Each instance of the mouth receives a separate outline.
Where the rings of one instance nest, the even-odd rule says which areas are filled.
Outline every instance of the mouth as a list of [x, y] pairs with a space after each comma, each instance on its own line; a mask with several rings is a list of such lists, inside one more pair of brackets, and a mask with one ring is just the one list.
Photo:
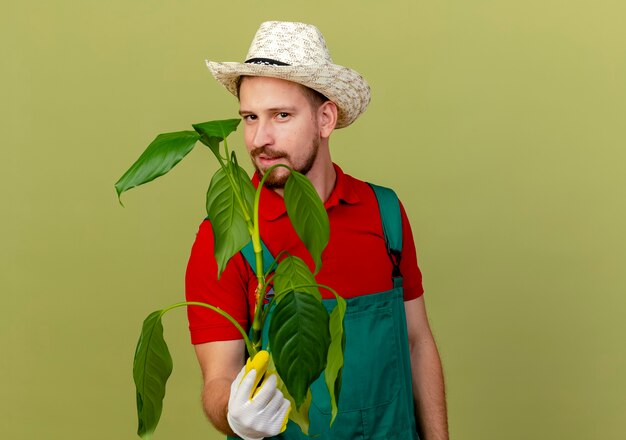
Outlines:
[[264, 150], [259, 150], [255, 155], [253, 151], [253, 156], [257, 162], [258, 166], [262, 168], [266, 169], [276, 164], [281, 163], [281, 160], [286, 157], [286, 154], [279, 152], [272, 152]]
[[265, 167], [269, 167], [276, 164], [280, 162], [280, 160], [285, 156], [279, 156], [273, 157], [264, 155], [260, 155], [256, 158], [259, 163], [259, 164]]

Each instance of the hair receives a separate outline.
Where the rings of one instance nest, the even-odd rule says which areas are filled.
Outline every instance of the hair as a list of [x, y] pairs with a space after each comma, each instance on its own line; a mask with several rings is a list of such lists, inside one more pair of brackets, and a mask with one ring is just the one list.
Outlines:
[[[295, 83], [300, 86], [304, 94], [312, 109], [316, 110], [325, 102], [330, 100], [326, 96], [316, 90], [298, 83]], [[240, 87], [243, 80], [248, 76], [243, 75], [238, 78], [236, 83], [237, 97], [239, 97]]]

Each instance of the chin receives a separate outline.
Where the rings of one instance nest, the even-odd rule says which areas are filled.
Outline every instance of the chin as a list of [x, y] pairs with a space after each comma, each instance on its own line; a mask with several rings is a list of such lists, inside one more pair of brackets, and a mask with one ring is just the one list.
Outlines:
[[[264, 186], [275, 189], [284, 188], [286, 182], [289, 177], [290, 173], [289, 171], [283, 168], [279, 168], [274, 170], [266, 179], [264, 183]], [[265, 175], [265, 172], [262, 173]]]

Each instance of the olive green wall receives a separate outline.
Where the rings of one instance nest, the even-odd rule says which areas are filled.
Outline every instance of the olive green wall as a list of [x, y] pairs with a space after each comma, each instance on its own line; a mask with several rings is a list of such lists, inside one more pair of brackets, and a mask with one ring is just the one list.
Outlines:
[[[446, 367], [451, 433], [457, 439], [623, 439], [622, 417], [626, 411], [626, 360], [625, 201], [626, 31], [623, 25], [626, 8], [622, 1], [350, 1], [282, 2], [140, 1], [40, 1], [4, 2], [0, 12], [2, 173], [0, 291], [3, 297], [0, 324], [0, 439], [136, 439], [131, 360], [141, 321], [149, 312], [182, 299], [185, 262], [203, 211], [203, 194], [216, 164], [201, 148], [167, 178], [127, 194], [124, 209], [118, 205], [112, 185], [157, 133], [187, 129], [190, 123], [236, 116], [236, 101], [212, 79], [203, 59], [242, 61], [259, 22], [269, 19], [312, 21], [324, 32], [335, 61], [358, 69], [371, 83], [374, 96], [369, 110], [353, 127], [337, 132], [332, 143], [334, 157], [350, 174], [396, 188], [410, 215], [423, 272], [431, 322]], [[203, 417], [199, 402], [200, 375], [188, 337], [183, 310], [169, 313], [164, 326], [176, 362], [156, 439], [218, 439]], [[239, 133], [233, 139], [243, 155]]]

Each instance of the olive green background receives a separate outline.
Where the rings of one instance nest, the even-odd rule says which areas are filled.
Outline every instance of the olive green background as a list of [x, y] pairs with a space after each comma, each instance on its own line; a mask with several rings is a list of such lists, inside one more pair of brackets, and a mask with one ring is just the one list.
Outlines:
[[[216, 163], [201, 145], [166, 178], [126, 194], [124, 209], [117, 204], [113, 184], [158, 133], [188, 129], [190, 123], [236, 116], [237, 101], [211, 78], [203, 59], [241, 61], [260, 22], [271, 19], [313, 22], [323, 31], [335, 61], [358, 70], [371, 82], [373, 98], [368, 112], [351, 127], [332, 135], [333, 158], [351, 175], [396, 188], [410, 216], [422, 268], [431, 323], [445, 364], [451, 433], [453, 439], [619, 439], [625, 436], [626, 388], [625, 172], [626, 54], [623, 1], [328, 1], [306, 2], [114, 1], [3, 2], [1, 10], [0, 131], [2, 135], [0, 293], [0, 437], [4, 439], [132, 439], [136, 428], [131, 361], [141, 322], [148, 313], [182, 299], [186, 260], [204, 209], [204, 193]], [[199, 402], [201, 378], [189, 339], [183, 309], [165, 317], [166, 334], [175, 362], [157, 439], [221, 439], [204, 419]], [[232, 136], [241, 157], [245, 154], [240, 133]]]

